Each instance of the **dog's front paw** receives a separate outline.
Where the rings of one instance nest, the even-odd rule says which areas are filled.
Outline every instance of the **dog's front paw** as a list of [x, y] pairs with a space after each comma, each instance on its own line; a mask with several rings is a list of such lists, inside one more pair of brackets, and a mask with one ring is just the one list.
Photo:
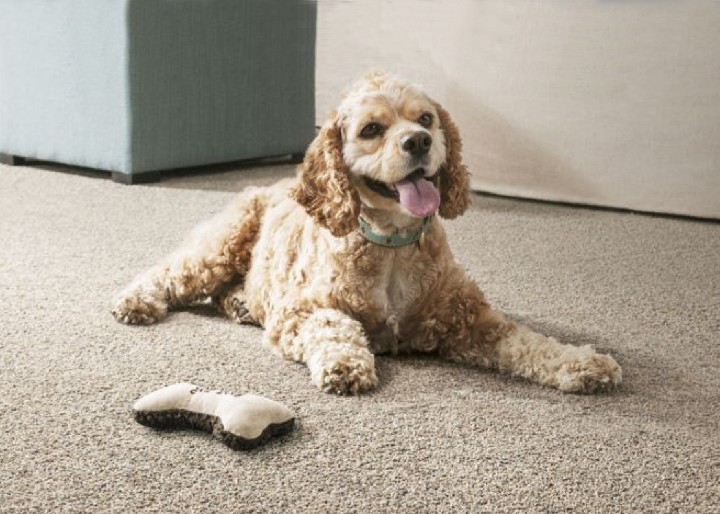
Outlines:
[[615, 360], [609, 355], [596, 354], [595, 352], [568, 360], [560, 366], [556, 376], [558, 389], [564, 392], [589, 394], [611, 390], [620, 384], [622, 380], [622, 370]]
[[118, 322], [137, 325], [147, 325], [155, 323], [167, 315], [167, 304], [155, 299], [145, 298], [139, 295], [129, 295], [118, 300], [112, 310], [113, 315]]
[[366, 349], [355, 348], [352, 352], [346, 354], [324, 355], [317, 359], [312, 359], [308, 364], [311, 371], [313, 383], [321, 390], [328, 393], [345, 394], [357, 394], [374, 388], [378, 382], [372, 353]]

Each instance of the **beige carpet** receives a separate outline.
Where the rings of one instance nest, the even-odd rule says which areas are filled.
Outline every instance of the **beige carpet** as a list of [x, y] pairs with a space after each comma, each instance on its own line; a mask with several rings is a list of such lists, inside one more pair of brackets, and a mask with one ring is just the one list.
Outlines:
[[[361, 512], [719, 512], [720, 496], [720, 224], [581, 209], [478, 197], [468, 215], [448, 226], [455, 252], [498, 307], [536, 328], [575, 344], [592, 343], [615, 356], [624, 369], [625, 383], [615, 394], [593, 397], [569, 396], [521, 381], [424, 357], [378, 358], [382, 388], [360, 398], [331, 396], [315, 391], [303, 366], [281, 361], [260, 344], [260, 329], [239, 326], [202, 310], [179, 312], [157, 326], [142, 328], [119, 325], [109, 314], [112, 296], [135, 275], [169, 252], [188, 229], [223, 206], [243, 186], [293, 173], [289, 166], [275, 166], [176, 178], [146, 186], [120, 186], [108, 180], [38, 168], [0, 168], [0, 512], [162, 513], [265, 512], [332, 513]], [[135, 424], [129, 410], [136, 397], [167, 384], [185, 380], [238, 393], [250, 391], [283, 401], [297, 412], [300, 426], [291, 435], [250, 453], [233, 452], [208, 435], [192, 432], [157, 432]]]

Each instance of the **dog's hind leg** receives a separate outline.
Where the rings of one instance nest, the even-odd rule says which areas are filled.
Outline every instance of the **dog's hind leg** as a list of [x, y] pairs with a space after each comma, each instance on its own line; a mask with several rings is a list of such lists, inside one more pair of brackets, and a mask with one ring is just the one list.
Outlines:
[[165, 317], [170, 308], [188, 305], [193, 302], [222, 294], [241, 282], [250, 265], [251, 253], [258, 235], [266, 203], [263, 189], [253, 188], [242, 193], [237, 200], [212, 219], [196, 228], [182, 246], [164, 261], [136, 278], [121, 294], [112, 311], [118, 321], [130, 324], [151, 324]]

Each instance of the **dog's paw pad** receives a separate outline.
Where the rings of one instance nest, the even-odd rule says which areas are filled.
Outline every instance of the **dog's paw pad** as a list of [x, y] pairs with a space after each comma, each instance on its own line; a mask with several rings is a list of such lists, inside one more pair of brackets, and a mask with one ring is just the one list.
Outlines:
[[229, 317], [241, 324], [257, 324], [256, 320], [251, 316], [244, 300], [234, 297], [228, 302], [229, 304], [226, 309]]
[[558, 387], [563, 392], [592, 394], [612, 390], [622, 382], [622, 370], [615, 360], [609, 355], [594, 354], [590, 356], [564, 363], [559, 370], [557, 375]]

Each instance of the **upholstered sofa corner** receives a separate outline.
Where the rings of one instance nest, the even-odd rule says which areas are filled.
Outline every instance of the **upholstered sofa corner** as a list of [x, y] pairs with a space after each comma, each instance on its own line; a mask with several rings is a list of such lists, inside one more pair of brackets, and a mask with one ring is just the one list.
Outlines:
[[0, 153], [11, 163], [25, 157], [111, 171], [114, 179], [128, 183], [164, 170], [272, 156], [301, 155], [314, 134], [314, 89], [316, 2], [306, 0], [55, 0], [0, 0]]

